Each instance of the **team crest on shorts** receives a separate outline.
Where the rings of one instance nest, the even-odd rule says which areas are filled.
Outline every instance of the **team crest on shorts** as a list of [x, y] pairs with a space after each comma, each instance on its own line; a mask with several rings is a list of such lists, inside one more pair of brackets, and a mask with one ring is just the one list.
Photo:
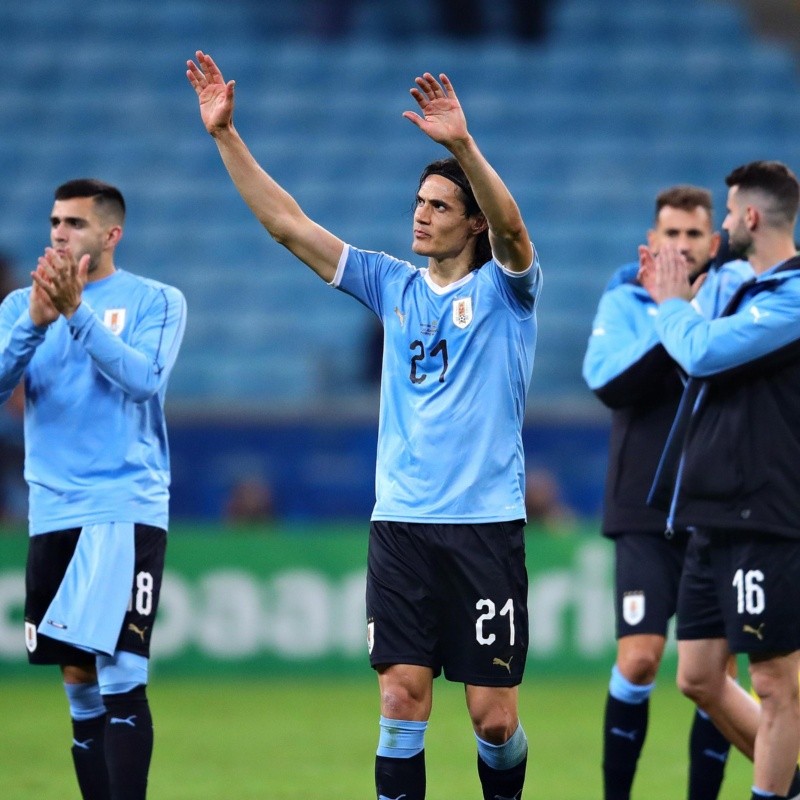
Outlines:
[[32, 653], [37, 649], [37, 630], [34, 624], [26, 621], [24, 625], [25, 627], [25, 642], [27, 650]]
[[367, 625], [367, 639], [368, 653], [371, 654], [373, 649], [374, 643], [374, 621], [369, 621]]
[[110, 331], [116, 335], [120, 334], [124, 328], [126, 320], [126, 309], [122, 308], [118, 309], [107, 309], [104, 314], [104, 324]]
[[643, 591], [635, 591], [633, 592], [626, 592], [623, 596], [622, 611], [624, 621], [628, 624], [634, 626], [641, 622], [645, 614], [645, 596]]
[[461, 329], [465, 328], [471, 323], [473, 316], [471, 297], [466, 297], [453, 300], [452, 315], [453, 321], [456, 326]]

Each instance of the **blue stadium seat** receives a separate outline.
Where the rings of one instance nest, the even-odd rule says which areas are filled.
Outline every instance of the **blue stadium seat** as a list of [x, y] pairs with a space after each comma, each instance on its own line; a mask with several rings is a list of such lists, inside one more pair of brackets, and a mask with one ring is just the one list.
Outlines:
[[[800, 169], [797, 67], [789, 50], [756, 40], [738, 7], [712, 0], [560, 0], [552, 6], [551, 36], [542, 44], [521, 45], [492, 35], [483, 40], [457, 41], [431, 33], [431, 8], [420, 0], [393, 11], [362, 2], [351, 35], [335, 42], [315, 39], [293, 3], [133, 0], [88, 4], [75, 0], [30, 0], [3, 8], [3, 37], [13, 55], [0, 94], [4, 115], [4, 147], [0, 157], [0, 205], [9, 211], [0, 223], [0, 245], [31, 266], [45, 243], [53, 187], [72, 176], [96, 175], [121, 185], [129, 204], [129, 226], [118, 254], [119, 265], [181, 286], [189, 301], [188, 336], [172, 382], [172, 404], [253, 404], [295, 410], [315, 405], [324, 386], [326, 396], [355, 397], [369, 311], [326, 286], [270, 239], [235, 192], [198, 117], [195, 97], [184, 78], [184, 63], [199, 46], [217, 57], [227, 77], [237, 79], [237, 123], [258, 159], [292, 192], [311, 215], [348, 242], [414, 260], [410, 250], [411, 205], [417, 176], [427, 161], [446, 154], [400, 117], [415, 105], [408, 94], [415, 74], [425, 69], [449, 72], [467, 109], [471, 129], [516, 196], [530, 227], [546, 273], [532, 405], [541, 397], [591, 403], [580, 377], [580, 362], [599, 293], [612, 269], [632, 257], [651, 220], [654, 193], [672, 183], [689, 182], [711, 187], [722, 213], [725, 173], [751, 158], [779, 158]], [[399, 35], [411, 19], [418, 28]]]

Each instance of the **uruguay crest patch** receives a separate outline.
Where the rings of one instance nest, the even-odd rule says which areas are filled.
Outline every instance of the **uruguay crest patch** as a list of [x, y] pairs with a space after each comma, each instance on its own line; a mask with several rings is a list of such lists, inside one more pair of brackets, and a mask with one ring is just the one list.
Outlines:
[[641, 622], [644, 617], [645, 611], [645, 596], [643, 591], [626, 592], [623, 597], [622, 613], [624, 621], [629, 625], [634, 626]]
[[126, 320], [126, 309], [123, 308], [119, 309], [107, 309], [104, 314], [104, 323], [107, 328], [116, 335], [120, 334], [124, 328]]
[[452, 315], [454, 324], [460, 329], [464, 329], [471, 323], [473, 316], [471, 297], [458, 298], [453, 301], [453, 308]]

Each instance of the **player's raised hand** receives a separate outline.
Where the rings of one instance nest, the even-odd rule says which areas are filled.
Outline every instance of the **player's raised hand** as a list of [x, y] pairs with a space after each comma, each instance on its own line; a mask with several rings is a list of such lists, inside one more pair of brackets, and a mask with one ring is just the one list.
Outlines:
[[207, 130], [212, 136], [230, 126], [232, 119], [234, 107], [234, 93], [235, 81], [231, 80], [226, 83], [218, 67], [210, 56], [198, 50], [196, 53], [197, 65], [192, 60], [187, 61], [187, 77], [197, 94], [200, 108], [201, 118]]
[[418, 88], [410, 88], [410, 93], [418, 103], [423, 116], [411, 111], [405, 111], [402, 115], [418, 127], [433, 140], [445, 146], [449, 147], [459, 141], [468, 138], [466, 119], [451, 82], [445, 74], [439, 74], [440, 84], [431, 73], [426, 73], [414, 80]]
[[[87, 254], [83, 255], [78, 262], [68, 247], [59, 252], [52, 248], [46, 248], [44, 255], [39, 257], [36, 271], [31, 273], [34, 283], [34, 291], [40, 290], [58, 313], [70, 318], [82, 301], [82, 293], [88, 279], [88, 269], [91, 257]], [[40, 310], [46, 316], [49, 312], [45, 307]], [[33, 318], [33, 305], [31, 309]]]
[[32, 321], [36, 326], [43, 327], [48, 326], [57, 319], [60, 315], [59, 311], [55, 307], [45, 291], [37, 282], [34, 277], [29, 302], [29, 313]]
[[655, 266], [655, 279], [650, 293], [656, 302], [661, 303], [668, 299], [679, 298], [689, 301], [693, 298], [703, 281], [699, 279], [692, 284], [690, 278], [688, 264], [685, 257], [675, 245], [669, 243], [662, 245], [654, 260]]

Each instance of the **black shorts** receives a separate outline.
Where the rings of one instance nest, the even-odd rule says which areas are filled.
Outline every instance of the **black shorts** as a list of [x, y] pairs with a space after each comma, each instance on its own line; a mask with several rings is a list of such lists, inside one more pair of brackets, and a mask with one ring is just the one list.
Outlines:
[[481, 686], [513, 686], [521, 683], [527, 654], [529, 630], [527, 604], [528, 582], [525, 561], [524, 521], [479, 524], [429, 524], [375, 521], [370, 530], [366, 599], [369, 653], [372, 666], [407, 664], [431, 667], [436, 677], [443, 671], [448, 680]]
[[615, 613], [617, 638], [639, 634], [654, 634], [666, 637], [669, 620], [676, 614], [678, 590], [688, 537], [686, 532], [678, 531], [669, 539], [662, 533], [622, 533], [614, 537], [615, 549]]
[[[163, 574], [167, 536], [165, 530], [137, 523], [134, 527], [135, 537], [135, 565], [131, 601], [123, 622], [116, 648], [149, 657], [152, 629], [157, 610]], [[38, 627], [61, 583], [74, 552], [82, 529], [75, 528], [30, 537], [26, 570], [25, 624]], [[95, 654], [37, 633], [35, 650], [28, 650], [29, 664], [94, 665]]]
[[701, 531], [693, 534], [688, 548], [679, 596], [677, 636], [680, 640], [726, 638], [732, 653], [772, 653], [789, 652], [800, 649], [800, 540], [749, 532]]

